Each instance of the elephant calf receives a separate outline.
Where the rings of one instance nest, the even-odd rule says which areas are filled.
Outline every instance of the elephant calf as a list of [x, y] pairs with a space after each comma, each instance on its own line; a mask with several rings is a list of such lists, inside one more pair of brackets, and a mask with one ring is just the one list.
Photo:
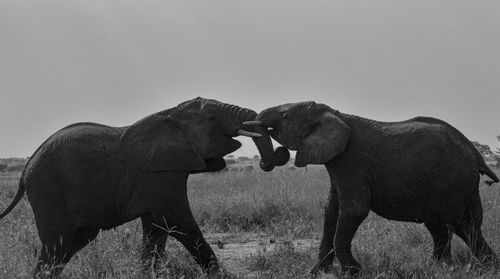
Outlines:
[[351, 242], [359, 226], [371, 210], [381, 216], [393, 220], [424, 223], [434, 241], [434, 257], [440, 260], [450, 260], [450, 242], [453, 232], [462, 238], [479, 260], [484, 263], [497, 262], [496, 256], [481, 234], [483, 212], [478, 187], [480, 173], [489, 176], [492, 180], [489, 184], [499, 181], [495, 174], [488, 168], [480, 154], [466, 137], [446, 122], [431, 117], [420, 117], [398, 122], [381, 122], [342, 113], [325, 105], [312, 102], [304, 102], [279, 105], [262, 111], [252, 124], [269, 128], [272, 137], [286, 148], [297, 151], [295, 165], [300, 168], [310, 164], [324, 164], [330, 176], [331, 186], [328, 204], [325, 211], [323, 235], [319, 251], [319, 262], [311, 272], [330, 271], [335, 254], [339, 260], [343, 270], [354, 276], [361, 267], [351, 254]]
[[215, 255], [205, 240], [191, 212], [187, 196], [186, 185], [189, 173], [221, 171], [226, 165], [222, 157], [236, 150], [242, 145], [232, 138], [239, 135], [251, 136], [262, 155], [261, 168], [271, 170], [274, 165], [284, 164], [288, 159], [288, 151], [274, 154], [271, 140], [265, 128], [259, 127], [244, 130], [243, 122], [255, 120], [256, 113], [251, 110], [211, 100], [197, 98], [180, 104], [176, 107], [150, 115], [127, 127], [113, 127], [92, 123], [79, 123], [63, 128], [48, 138], [35, 152], [26, 165], [19, 184], [19, 189], [10, 206], [0, 215], [0, 219], [10, 212], [26, 192], [34, 214], [39, 235], [42, 245], [34, 277], [56, 277], [72, 256], [96, 237], [100, 229], [109, 229], [140, 217], [143, 229], [143, 247], [142, 260], [145, 267], [150, 265], [153, 257], [163, 256], [167, 233], [180, 241], [203, 268], [211, 272], [218, 272], [219, 268]]

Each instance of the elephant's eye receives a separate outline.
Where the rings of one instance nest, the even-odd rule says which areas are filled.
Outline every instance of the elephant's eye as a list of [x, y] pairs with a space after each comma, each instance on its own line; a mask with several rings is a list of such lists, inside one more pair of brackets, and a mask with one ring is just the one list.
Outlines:
[[207, 120], [210, 121], [215, 121], [216, 120], [216, 116], [214, 115], [207, 117]]
[[315, 131], [318, 125], [316, 124], [309, 127], [309, 128], [304, 135], [303, 138], [306, 138], [307, 137]]

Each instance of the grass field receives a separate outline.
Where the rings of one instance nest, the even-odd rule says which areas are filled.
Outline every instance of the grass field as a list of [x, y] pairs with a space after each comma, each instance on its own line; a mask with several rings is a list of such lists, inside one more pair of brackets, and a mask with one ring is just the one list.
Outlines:
[[[305, 278], [316, 260], [318, 238], [321, 232], [323, 208], [326, 203], [329, 187], [328, 177], [323, 167], [310, 167], [306, 170], [283, 167], [270, 173], [248, 168], [236, 168], [231, 171], [214, 174], [199, 174], [190, 177], [188, 189], [192, 210], [210, 243], [224, 243], [228, 247], [235, 247], [229, 257], [220, 256], [228, 250], [218, 248], [214, 244], [214, 249], [224, 267], [236, 278]], [[500, 272], [475, 268], [468, 250], [462, 242], [453, 238], [453, 262], [452, 266], [437, 264], [431, 259], [432, 240], [423, 225], [388, 221], [371, 213], [357, 232], [353, 245], [355, 256], [364, 267], [360, 278], [500, 278]], [[139, 267], [141, 232], [140, 223], [136, 220], [112, 230], [101, 232], [96, 241], [75, 255], [62, 274], [64, 278], [145, 278]], [[39, 243], [32, 212], [27, 200], [23, 199], [10, 215], [0, 221], [0, 278], [31, 278]], [[166, 256], [156, 274], [152, 274], [152, 278], [204, 278], [203, 274], [184, 248], [171, 238], [168, 243]], [[495, 251], [500, 252], [500, 185], [486, 186], [481, 184], [480, 189], [483, 198], [484, 216], [483, 230], [485, 237]], [[19, 174], [0, 175], [0, 210], [4, 209], [14, 196], [17, 189]], [[237, 254], [251, 243], [257, 243], [250, 254]], [[303, 240], [311, 239], [310, 245], [296, 245], [298, 239]]]

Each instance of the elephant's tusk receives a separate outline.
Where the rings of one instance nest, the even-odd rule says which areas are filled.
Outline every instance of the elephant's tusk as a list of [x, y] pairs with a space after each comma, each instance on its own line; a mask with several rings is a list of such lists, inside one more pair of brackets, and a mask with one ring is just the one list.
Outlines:
[[266, 128], [269, 130], [267, 131], [271, 131], [275, 130], [271, 127]]
[[259, 133], [255, 133], [240, 129], [240, 130], [237, 131], [238, 136], [239, 135], [251, 137], [261, 137], [263, 136]]
[[245, 121], [241, 124], [246, 125], [261, 125], [264, 123], [261, 121]]

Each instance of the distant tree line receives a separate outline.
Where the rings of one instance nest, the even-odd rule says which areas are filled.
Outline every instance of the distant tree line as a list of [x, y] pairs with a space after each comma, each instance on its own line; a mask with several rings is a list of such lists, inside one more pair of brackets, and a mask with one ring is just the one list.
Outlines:
[[4, 159], [0, 158], [0, 172], [22, 172], [26, 163], [29, 158], [6, 158]]
[[4, 164], [0, 164], [0, 172], [22, 172], [24, 168], [24, 165], [16, 165], [8, 166]]

